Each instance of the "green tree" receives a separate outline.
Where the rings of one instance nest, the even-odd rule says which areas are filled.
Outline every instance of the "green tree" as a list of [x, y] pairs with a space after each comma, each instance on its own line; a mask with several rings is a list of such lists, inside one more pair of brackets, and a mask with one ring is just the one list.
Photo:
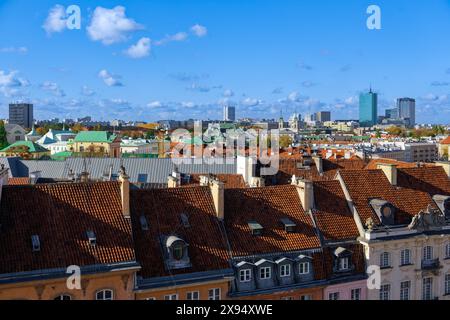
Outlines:
[[293, 142], [291, 137], [287, 136], [288, 135], [284, 135], [279, 138], [279, 143], [281, 148], [288, 148], [292, 143]]
[[5, 127], [5, 125], [3, 121], [0, 121], [0, 150], [5, 148], [9, 145], [7, 139], [7, 133]]

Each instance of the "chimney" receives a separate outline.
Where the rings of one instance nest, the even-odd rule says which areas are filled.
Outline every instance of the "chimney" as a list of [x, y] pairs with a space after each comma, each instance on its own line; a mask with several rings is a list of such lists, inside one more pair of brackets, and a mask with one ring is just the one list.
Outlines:
[[205, 176], [204, 175], [200, 176], [200, 186], [209, 186], [210, 181], [210, 177], [209, 176]]
[[444, 170], [449, 178], [450, 180], [450, 162], [448, 161], [440, 161], [435, 163], [436, 165], [444, 168]]
[[80, 178], [80, 182], [83, 183], [88, 183], [89, 181], [89, 172], [85, 171], [83, 171], [82, 173], [81, 171]]
[[265, 186], [265, 182], [263, 178], [261, 177], [252, 177], [250, 181], [250, 187], [254, 188], [258, 188], [263, 187]]
[[125, 169], [122, 165], [120, 172], [119, 180], [121, 184], [121, 195], [122, 209], [124, 217], [129, 218], [130, 218], [130, 186], [129, 177], [126, 173]]
[[377, 166], [377, 168], [382, 170], [391, 184], [391, 185], [396, 186], [397, 184], [397, 165], [395, 164], [389, 164], [379, 163]]
[[219, 181], [220, 180], [211, 180], [209, 185], [213, 198], [215, 208], [217, 217], [221, 220], [225, 219], [224, 218], [224, 183]]
[[305, 211], [305, 212], [309, 212], [310, 210], [314, 208], [314, 195], [313, 182], [308, 180], [300, 179], [299, 179], [294, 176], [293, 175], [292, 181], [292, 185], [296, 185], [298, 193], [303, 207]]
[[316, 156], [318, 155], [312, 157], [312, 158], [315, 163], [317, 170], [319, 174], [323, 174], [323, 160], [321, 156]]
[[168, 177], [168, 188], [177, 188], [179, 186], [180, 180], [172, 175]]

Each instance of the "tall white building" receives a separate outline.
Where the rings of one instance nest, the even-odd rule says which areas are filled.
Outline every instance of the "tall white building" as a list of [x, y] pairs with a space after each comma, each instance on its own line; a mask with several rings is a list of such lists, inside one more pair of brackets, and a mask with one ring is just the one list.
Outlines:
[[236, 110], [234, 106], [224, 106], [223, 110], [224, 116], [224, 121], [235, 121], [236, 119]]
[[407, 122], [410, 127], [414, 127], [416, 119], [415, 118], [415, 99], [409, 98], [398, 98], [397, 101], [398, 117], [403, 120], [407, 120]]

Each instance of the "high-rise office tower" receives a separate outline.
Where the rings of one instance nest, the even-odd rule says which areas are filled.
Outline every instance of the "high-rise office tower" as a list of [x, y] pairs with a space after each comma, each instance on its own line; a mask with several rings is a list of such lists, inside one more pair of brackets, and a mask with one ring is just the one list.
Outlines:
[[397, 108], [394, 108], [390, 109], [386, 109], [385, 112], [385, 118], [392, 119], [396, 119], [400, 118], [398, 116], [398, 110]]
[[224, 121], [235, 121], [236, 119], [236, 111], [234, 106], [224, 106], [223, 110], [224, 116]]
[[12, 124], [16, 124], [21, 126], [25, 128], [32, 128], [33, 122], [34, 121], [33, 116], [33, 106], [32, 104], [22, 103], [14, 103], [9, 105], [9, 123]]
[[399, 98], [398, 100], [397, 98], [397, 103], [398, 115], [399, 119], [405, 120], [407, 124], [411, 127], [415, 126], [415, 99], [409, 98]]
[[316, 113], [316, 121], [323, 122], [331, 121], [331, 112], [327, 111], [320, 111]]
[[377, 124], [378, 108], [377, 93], [375, 93], [370, 90], [369, 93], [361, 93], [359, 101], [359, 121], [361, 127], [369, 127], [373, 126]]

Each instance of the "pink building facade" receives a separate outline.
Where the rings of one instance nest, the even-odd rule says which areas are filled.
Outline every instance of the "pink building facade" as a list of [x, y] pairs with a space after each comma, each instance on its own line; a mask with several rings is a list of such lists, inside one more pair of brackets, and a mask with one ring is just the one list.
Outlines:
[[326, 300], [367, 300], [367, 280], [367, 279], [349, 282], [345, 282], [328, 286], [324, 288], [324, 292], [323, 299]]

